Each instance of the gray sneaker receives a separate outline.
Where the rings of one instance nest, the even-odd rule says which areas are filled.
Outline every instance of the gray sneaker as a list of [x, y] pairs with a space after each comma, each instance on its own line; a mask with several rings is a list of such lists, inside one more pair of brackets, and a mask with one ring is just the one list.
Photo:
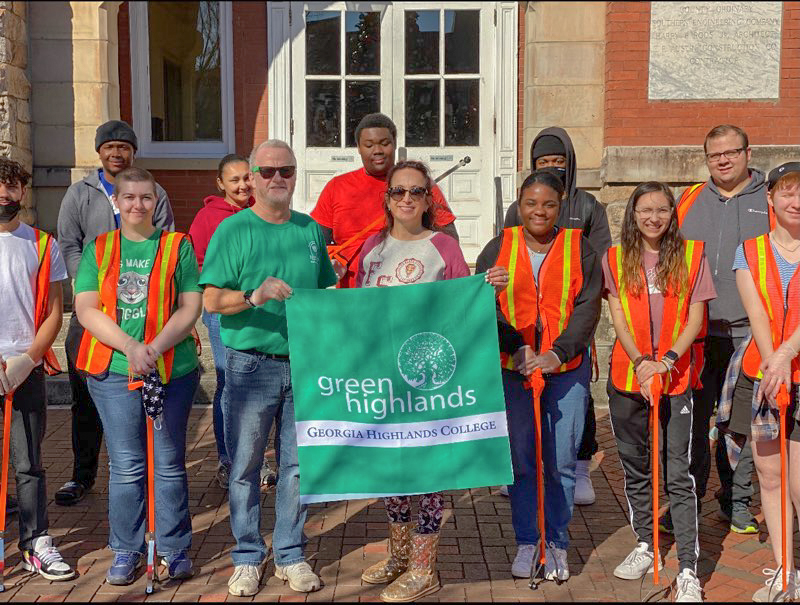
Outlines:
[[788, 575], [789, 590], [784, 592], [782, 584], [782, 574], [780, 569], [772, 569], [766, 568], [761, 571], [767, 578], [764, 583], [765, 585], [754, 593], [752, 598], [753, 602], [785, 602], [791, 600], [789, 597], [793, 597], [800, 596], [800, 582], [798, 582], [798, 573], [796, 570]]
[[[652, 573], [654, 555], [646, 543], [640, 542], [637, 546], [615, 569], [613, 573], [617, 578], [629, 580], [634, 580], [639, 579], [647, 573]], [[663, 569], [660, 559], [658, 565], [659, 570]]]
[[265, 486], [269, 487], [277, 484], [277, 473], [271, 469], [267, 460], [265, 458], [260, 472], [261, 486]]
[[258, 566], [250, 565], [240, 565], [234, 567], [234, 572], [228, 583], [230, 595], [244, 597], [249, 596], [253, 596], [259, 592], [261, 572]]
[[689, 569], [683, 569], [676, 579], [676, 587], [675, 602], [702, 602], [702, 591], [700, 585], [699, 580], [693, 571]]
[[230, 466], [220, 462], [215, 478], [217, 482], [221, 488], [226, 490], [229, 488], [230, 474]]
[[546, 559], [545, 560], [545, 580], [551, 580], [555, 581], [559, 584], [568, 580], [570, 576], [566, 550], [555, 547], [554, 543], [550, 542], [545, 550]]

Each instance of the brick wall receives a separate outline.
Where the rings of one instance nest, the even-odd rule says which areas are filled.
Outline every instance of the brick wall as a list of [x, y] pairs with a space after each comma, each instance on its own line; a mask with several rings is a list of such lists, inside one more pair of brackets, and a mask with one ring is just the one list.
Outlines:
[[648, 77], [650, 10], [650, 2], [617, 2], [607, 3], [606, 85], [605, 108], [605, 146], [627, 146], [696, 145], [714, 125], [726, 122], [740, 125], [747, 130], [752, 144], [791, 145], [800, 141], [800, 2], [784, 2], [780, 81], [780, 100], [774, 101], [648, 101]]
[[[233, 73], [234, 123], [236, 152], [247, 156], [256, 143], [267, 139], [267, 36], [266, 7], [262, 2], [233, 2]], [[181, 231], [187, 231], [204, 198], [216, 193], [216, 170], [203, 170], [184, 169], [180, 170], [152, 170], [153, 175], [168, 193], [176, 219], [176, 228]], [[131, 88], [129, 14], [128, 3], [124, 2], [120, 7], [118, 19], [119, 35], [120, 118], [133, 124]], [[191, 168], [191, 161], [187, 160], [187, 167]]]

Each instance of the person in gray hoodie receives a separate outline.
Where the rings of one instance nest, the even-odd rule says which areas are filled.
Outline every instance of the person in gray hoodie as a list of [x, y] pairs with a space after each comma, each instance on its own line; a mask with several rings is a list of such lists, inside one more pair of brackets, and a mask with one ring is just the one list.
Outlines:
[[[736, 249], [744, 241], [770, 231], [765, 174], [749, 165], [751, 154], [747, 133], [737, 126], [724, 124], [715, 127], [705, 136], [704, 149], [710, 180], [689, 188], [681, 195], [678, 210], [679, 222], [684, 238], [704, 241], [717, 297], [708, 305], [708, 334], [704, 341], [705, 365], [700, 377], [703, 387], [694, 391], [694, 410], [691, 461], [690, 471], [695, 478], [698, 507], [705, 494], [711, 466], [711, 453], [709, 441], [709, 422], [720, 397], [727, 367], [736, 348], [749, 331], [749, 322], [737, 290], [733, 265]], [[752, 474], [754, 467], [749, 438], [735, 470], [731, 469], [723, 442], [718, 443], [715, 457], [721, 485], [718, 497], [722, 514], [730, 521], [730, 529], [737, 533], [758, 534], [758, 524], [749, 509], [750, 499], [753, 493]], [[660, 523], [662, 530], [671, 531], [671, 519], [665, 517]]]
[[[58, 242], [71, 279], [75, 278], [84, 247], [100, 235], [119, 227], [119, 212], [111, 198], [116, 175], [132, 164], [137, 147], [137, 138], [132, 128], [124, 121], [112, 120], [97, 127], [95, 144], [102, 166], [68, 188], [61, 203], [57, 225]], [[65, 345], [72, 398], [72, 444], [74, 463], [72, 478], [55, 493], [55, 502], [61, 505], [72, 505], [82, 500], [95, 481], [103, 432], [102, 425], [86, 384], [86, 378], [76, 370], [75, 363], [83, 332], [74, 311], [70, 319]], [[165, 189], [156, 184], [158, 198], [153, 218], [154, 226], [167, 230], [174, 230], [174, 217]]]
[[[561, 206], [556, 225], [563, 228], [576, 228], [581, 229], [600, 259], [611, 245], [612, 241], [605, 207], [590, 193], [577, 188], [577, 165], [576, 156], [572, 142], [566, 131], [559, 127], [548, 127], [538, 133], [531, 145], [531, 170], [548, 168], [558, 174], [565, 186], [566, 192], [564, 201]], [[578, 505], [589, 505], [595, 501], [595, 495], [589, 474], [590, 461], [598, 449], [596, 438], [596, 425], [593, 399], [590, 392], [581, 446], [577, 456], [576, 481], [574, 501]], [[504, 223], [504, 227], [518, 226], [521, 224], [516, 201], [509, 206]]]

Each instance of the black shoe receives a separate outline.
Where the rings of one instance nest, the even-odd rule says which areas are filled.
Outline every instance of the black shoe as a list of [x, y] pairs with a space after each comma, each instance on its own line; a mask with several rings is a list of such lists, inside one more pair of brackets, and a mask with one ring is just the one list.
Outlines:
[[672, 534], [674, 533], [674, 528], [669, 509], [667, 511], [659, 520], [658, 528], [661, 533]]
[[6, 503], [6, 515], [9, 516], [19, 512], [19, 505], [17, 499], [10, 495], [8, 495]]
[[62, 506], [69, 506], [74, 505], [81, 501], [85, 496], [90, 487], [79, 481], [68, 481], [55, 494], [55, 503]]

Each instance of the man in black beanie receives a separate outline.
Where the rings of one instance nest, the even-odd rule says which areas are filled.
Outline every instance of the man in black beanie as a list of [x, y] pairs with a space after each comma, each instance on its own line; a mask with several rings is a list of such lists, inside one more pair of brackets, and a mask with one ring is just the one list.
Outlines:
[[[580, 228], [588, 239], [598, 256], [602, 256], [611, 245], [612, 241], [605, 207], [591, 194], [576, 187], [577, 166], [576, 157], [571, 139], [564, 129], [557, 127], [550, 127], [542, 130], [533, 141], [531, 148], [531, 170], [549, 169], [558, 174], [565, 186], [565, 199], [561, 206], [556, 225], [563, 228]], [[575, 505], [589, 505], [595, 501], [595, 495], [589, 474], [589, 467], [592, 457], [597, 451], [595, 415], [593, 399], [589, 390], [589, 401], [581, 446], [577, 456], [576, 479], [574, 501]], [[521, 225], [517, 201], [510, 205], [505, 218], [504, 228]]]
[[[132, 164], [138, 144], [134, 130], [125, 121], [111, 120], [99, 126], [96, 132], [95, 145], [102, 167], [92, 171], [82, 180], [71, 185], [67, 190], [60, 206], [57, 228], [59, 245], [66, 262], [69, 278], [75, 278], [84, 247], [100, 235], [119, 227], [119, 211], [111, 198], [116, 175]], [[72, 312], [65, 344], [72, 397], [72, 445], [74, 456], [73, 478], [55, 493], [55, 502], [61, 505], [72, 505], [81, 501], [95, 482], [103, 431], [97, 411], [88, 391], [85, 377], [79, 374], [74, 365], [84, 330]], [[156, 185], [158, 197], [153, 222], [155, 226], [167, 230], [174, 230], [174, 218], [168, 197], [164, 189]]]

